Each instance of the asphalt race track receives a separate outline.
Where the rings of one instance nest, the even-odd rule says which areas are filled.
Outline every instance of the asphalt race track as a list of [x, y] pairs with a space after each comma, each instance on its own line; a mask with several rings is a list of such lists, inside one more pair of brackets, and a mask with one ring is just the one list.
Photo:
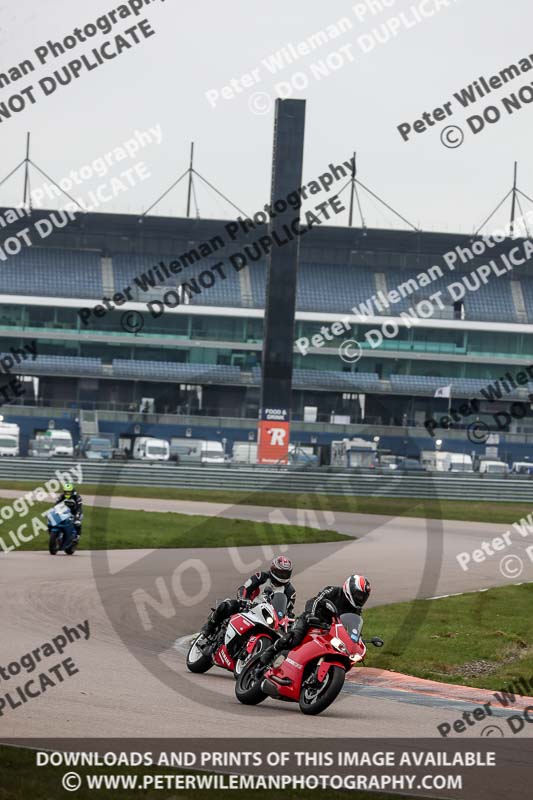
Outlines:
[[[286, 736], [438, 736], [437, 725], [455, 720], [466, 710], [486, 701], [482, 691], [460, 696], [443, 686], [438, 693], [414, 682], [408, 686], [386, 674], [376, 683], [370, 670], [357, 671], [337, 702], [316, 720], [302, 716], [296, 706], [268, 701], [254, 709], [241, 707], [234, 698], [232, 675], [214, 668], [204, 676], [191, 676], [183, 663], [188, 637], [199, 628], [214, 600], [233, 593], [242, 575], [253, 570], [269, 556], [269, 548], [240, 548], [79, 552], [72, 558], [40, 552], [13, 552], [0, 556], [2, 632], [0, 666], [15, 661], [60, 633], [63, 626], [89, 620], [90, 638], [69, 643], [63, 654], [43, 661], [35, 673], [71, 656], [79, 672], [15, 709], [5, 708], [0, 720], [1, 737], [276, 736], [282, 731]], [[513, 546], [463, 571], [455, 554], [473, 550], [507, 531], [507, 526], [342, 513], [321, 510], [307, 513], [306, 524], [333, 529], [360, 537], [352, 542], [290, 546], [286, 551], [295, 563], [295, 583], [299, 598], [298, 608], [323, 585], [342, 581], [350, 571], [369, 575], [373, 588], [373, 605], [471, 591], [533, 579], [533, 563], [526, 552], [528, 538], [513, 537]], [[125, 498], [111, 500], [112, 507], [177, 512], [303, 524], [301, 510]], [[524, 570], [519, 576], [505, 577], [500, 568], [503, 556], [519, 556]], [[0, 681], [1, 695], [27, 680], [25, 671], [18, 678]], [[504, 727], [507, 710], [495, 710], [493, 721]], [[480, 736], [483, 723], [474, 726], [460, 736]], [[109, 504], [109, 498], [97, 498], [94, 502]], [[16, 492], [1, 492], [1, 496], [18, 496]]]

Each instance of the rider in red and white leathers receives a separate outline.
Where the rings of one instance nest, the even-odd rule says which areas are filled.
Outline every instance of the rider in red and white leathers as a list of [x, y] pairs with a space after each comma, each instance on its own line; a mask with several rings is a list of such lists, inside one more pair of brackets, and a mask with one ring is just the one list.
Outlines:
[[237, 591], [237, 599], [228, 598], [221, 602], [209, 617], [201, 632], [207, 636], [212, 635], [222, 622], [248, 605], [270, 589], [273, 592], [283, 592], [287, 599], [287, 615], [292, 617], [296, 595], [294, 587], [290, 581], [292, 574], [292, 562], [284, 556], [279, 556], [271, 562], [269, 572], [263, 571], [254, 573]]

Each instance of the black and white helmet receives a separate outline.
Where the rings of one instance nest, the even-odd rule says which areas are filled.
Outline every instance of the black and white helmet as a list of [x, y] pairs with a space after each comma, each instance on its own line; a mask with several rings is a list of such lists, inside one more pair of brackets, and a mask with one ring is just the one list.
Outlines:
[[290, 559], [284, 556], [278, 556], [271, 561], [270, 568], [270, 577], [272, 584], [278, 586], [288, 584], [292, 575], [292, 563]]
[[364, 606], [370, 594], [371, 589], [369, 580], [363, 576], [357, 575], [350, 575], [343, 584], [343, 591], [345, 596], [352, 605], [357, 608]]

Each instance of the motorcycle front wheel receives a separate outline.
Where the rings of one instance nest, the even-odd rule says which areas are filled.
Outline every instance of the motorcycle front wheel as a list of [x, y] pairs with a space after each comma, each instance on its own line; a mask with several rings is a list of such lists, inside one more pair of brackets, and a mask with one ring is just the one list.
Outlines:
[[262, 652], [272, 644], [272, 639], [267, 636], [261, 636], [256, 643], [251, 653], [247, 653], [244, 646], [241, 652], [243, 654], [235, 661], [234, 676], [237, 679], [245, 667], [252, 658]]
[[49, 543], [48, 547], [50, 555], [56, 555], [58, 551], [59, 547], [58, 540], [58, 533], [49, 533]]
[[235, 687], [235, 693], [237, 698], [241, 703], [249, 705], [256, 705], [264, 701], [268, 696], [262, 691], [261, 686], [266, 668], [258, 669], [257, 658], [254, 657], [248, 661], [238, 678]]
[[206, 673], [213, 665], [211, 655], [204, 653], [202, 649], [198, 646], [198, 642], [205, 641], [204, 636], [200, 633], [193, 641], [187, 655], [186, 662], [187, 668], [194, 673]]
[[344, 684], [346, 674], [344, 669], [338, 666], [331, 666], [326, 675], [324, 681], [316, 686], [307, 686], [305, 680], [300, 693], [299, 706], [303, 714], [310, 715], [315, 715], [319, 714], [332, 704], [340, 692]]

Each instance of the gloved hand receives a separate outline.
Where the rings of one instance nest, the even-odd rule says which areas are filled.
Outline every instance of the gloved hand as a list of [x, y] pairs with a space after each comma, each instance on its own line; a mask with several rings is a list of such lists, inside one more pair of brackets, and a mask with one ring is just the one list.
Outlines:
[[306, 615], [305, 619], [308, 624], [312, 626], [316, 626], [320, 627], [323, 624], [320, 619], [316, 616], [309, 614], [310, 615]]
[[77, 527], [81, 527], [81, 520], [77, 519], [74, 520], [74, 525]]
[[249, 609], [251, 605], [251, 601], [247, 599], [243, 598], [242, 597], [239, 601], [241, 611], [244, 611]]

